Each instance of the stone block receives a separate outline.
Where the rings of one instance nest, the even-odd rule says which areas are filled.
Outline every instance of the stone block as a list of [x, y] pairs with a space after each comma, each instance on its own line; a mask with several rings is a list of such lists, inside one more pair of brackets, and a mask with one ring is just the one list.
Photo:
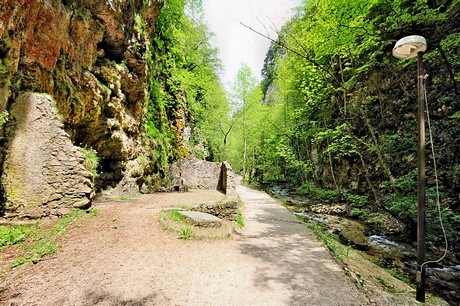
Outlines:
[[194, 225], [204, 227], [218, 227], [222, 226], [222, 220], [219, 218], [213, 215], [206, 213], [195, 211], [179, 211], [179, 213], [192, 223]]

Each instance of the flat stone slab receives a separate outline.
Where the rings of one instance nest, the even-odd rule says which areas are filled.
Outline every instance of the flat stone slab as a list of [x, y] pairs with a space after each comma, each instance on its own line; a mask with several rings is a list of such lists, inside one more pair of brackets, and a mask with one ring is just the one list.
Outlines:
[[195, 225], [203, 227], [221, 227], [222, 225], [222, 220], [219, 218], [210, 214], [194, 211], [179, 211], [180, 214], [190, 221]]

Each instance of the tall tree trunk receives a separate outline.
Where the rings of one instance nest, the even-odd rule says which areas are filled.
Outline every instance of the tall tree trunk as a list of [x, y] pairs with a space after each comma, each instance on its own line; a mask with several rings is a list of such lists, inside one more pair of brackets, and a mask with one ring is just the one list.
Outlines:
[[453, 88], [456, 94], [458, 95], [459, 93], [456, 80], [455, 77], [455, 75], [451, 65], [450, 64], [444, 51], [441, 46], [442, 45], [438, 45], [438, 47], [437, 47], [440, 52], [440, 54], [443, 59], [444, 63], [449, 75], [452, 82]]
[[[336, 178], [335, 174], [334, 173], [334, 169], [332, 159], [330, 152], [328, 152], [329, 166], [330, 164], [331, 173], [336, 191], [338, 192], [340, 191], [339, 188]], [[327, 146], [329, 146], [329, 142], [327, 139]]]
[[245, 178], [246, 177], [247, 165], [247, 144], [246, 133], [246, 129], [244, 125], [243, 128], [243, 172], [242, 177], [243, 175], [243, 182]]
[[364, 171], [365, 178], [374, 197], [375, 202], [378, 206], [382, 208], [382, 206], [378, 198], [377, 192], [376, 191], [371, 181], [370, 176], [368, 171], [367, 166], [365, 162], [361, 153], [357, 150], [357, 153], [360, 158], [361, 163]]
[[390, 180], [391, 186], [395, 186], [394, 185], [395, 180], [387, 164], [385, 163], [376, 134], [374, 129], [371, 124], [369, 119], [366, 114], [361, 104], [359, 104], [358, 108], [365, 123], [371, 135], [376, 151], [378, 158], [379, 163], [380, 165], [383, 169]]
[[222, 126], [222, 124], [220, 121], [219, 124], [220, 130], [224, 137], [223, 140], [223, 146], [224, 146], [223, 150], [223, 154], [222, 158], [223, 160], [227, 160], [228, 156], [227, 149], [227, 142], [228, 136], [233, 127], [234, 123], [234, 121], [233, 121], [230, 126], [227, 130], [224, 130]]

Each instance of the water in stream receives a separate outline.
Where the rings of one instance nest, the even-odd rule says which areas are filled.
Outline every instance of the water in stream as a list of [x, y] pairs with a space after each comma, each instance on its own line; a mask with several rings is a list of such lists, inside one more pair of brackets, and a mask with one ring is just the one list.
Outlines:
[[[309, 208], [320, 204], [311, 199], [297, 195], [294, 191], [282, 185], [273, 185], [266, 188], [267, 192], [281, 201], [295, 214], [302, 217], [302, 219], [317, 223], [328, 229], [332, 233], [338, 235], [343, 242], [363, 251], [372, 256], [384, 267], [396, 269], [399, 273], [407, 275], [410, 280], [415, 284], [416, 258], [416, 251], [413, 245], [404, 241], [408, 239], [401, 233], [396, 234], [392, 231], [382, 232], [358, 221], [349, 219], [344, 214], [340, 215], [340, 207], [338, 207], [338, 213], [332, 215], [325, 213], [312, 213]], [[427, 290], [433, 292], [446, 300], [453, 305], [460, 305], [460, 262], [453, 256], [449, 256], [440, 263], [442, 264], [430, 265], [427, 268]], [[428, 250], [427, 258], [432, 253], [442, 253], [438, 250]], [[440, 257], [435, 254], [433, 258]], [[349, 232], [354, 233], [350, 236]]]

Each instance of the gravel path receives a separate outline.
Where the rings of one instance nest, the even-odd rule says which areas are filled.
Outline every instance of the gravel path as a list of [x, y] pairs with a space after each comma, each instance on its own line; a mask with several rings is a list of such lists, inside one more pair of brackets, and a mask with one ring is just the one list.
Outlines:
[[0, 295], [0, 305], [369, 305], [368, 300], [344, 273], [311, 233], [285, 209], [264, 193], [239, 186], [237, 191], [244, 203], [245, 228], [231, 239], [212, 241], [188, 241], [180, 240], [161, 229], [158, 219], [159, 210], [170, 205], [212, 202], [222, 196], [214, 191], [194, 191], [187, 193], [144, 195], [131, 201], [98, 204], [101, 215], [69, 230], [62, 242], [62, 250], [57, 255], [32, 266], [13, 280], [6, 290]]

